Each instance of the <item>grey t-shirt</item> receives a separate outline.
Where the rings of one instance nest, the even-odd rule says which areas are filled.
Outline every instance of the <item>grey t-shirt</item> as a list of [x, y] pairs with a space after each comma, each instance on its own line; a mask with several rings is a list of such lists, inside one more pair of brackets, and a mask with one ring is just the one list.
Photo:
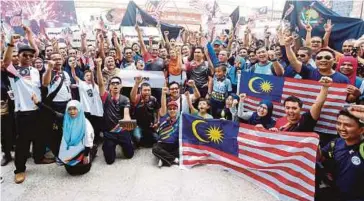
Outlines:
[[199, 65], [196, 64], [194, 60], [186, 65], [187, 71], [187, 75], [188, 79], [194, 80], [196, 84], [196, 86], [200, 88], [208, 82], [208, 77], [211, 76], [212, 76], [211, 70], [209, 69], [208, 64], [207, 62], [203, 62]]

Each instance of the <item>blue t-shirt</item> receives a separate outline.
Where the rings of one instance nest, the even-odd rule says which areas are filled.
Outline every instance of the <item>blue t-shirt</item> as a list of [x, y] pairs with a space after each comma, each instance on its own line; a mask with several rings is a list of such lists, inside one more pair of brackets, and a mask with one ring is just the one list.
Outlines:
[[231, 66], [229, 63], [227, 69], [226, 73], [227, 77], [231, 82], [232, 85], [237, 85], [237, 70], [235, 66]]
[[270, 75], [274, 75], [274, 72], [272, 72], [272, 67], [273, 63], [271, 62], [269, 62], [265, 65], [259, 65], [259, 63], [257, 63], [251, 68], [251, 72], [259, 74]]
[[[358, 149], [359, 144], [350, 146], [346, 146], [345, 140], [338, 138], [336, 141], [333, 154], [335, 162], [335, 169], [333, 170], [336, 186], [340, 194], [340, 200], [364, 200], [364, 192], [363, 188], [364, 176], [364, 160], [360, 155]], [[322, 154], [328, 159], [328, 152], [330, 149], [330, 142], [322, 150]]]
[[224, 102], [228, 94], [232, 91], [232, 87], [231, 83], [229, 79], [225, 78], [221, 80], [218, 80], [215, 75], [213, 79], [213, 90], [211, 94], [211, 98], [212, 98], [217, 101]]
[[167, 114], [162, 117], [161, 117], [160, 121], [161, 123], [157, 131], [159, 138], [158, 142], [168, 143], [175, 144], [173, 143], [178, 143], [179, 131], [179, 117], [174, 121], [172, 122], [168, 114]]
[[[311, 66], [312, 65], [304, 65], [303, 63], [302, 68], [300, 74], [302, 77], [302, 79], [306, 79], [319, 81], [323, 75], [321, 75], [319, 71]], [[348, 77], [340, 73], [335, 71], [332, 75], [328, 76], [328, 77], [332, 78], [333, 82], [336, 83], [344, 83], [348, 84], [350, 83]]]

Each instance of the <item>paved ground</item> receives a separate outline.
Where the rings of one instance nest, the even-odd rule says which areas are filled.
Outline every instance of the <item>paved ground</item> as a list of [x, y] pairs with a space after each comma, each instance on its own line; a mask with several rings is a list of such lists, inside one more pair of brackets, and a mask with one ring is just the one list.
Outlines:
[[40, 201], [44, 200], [59, 201], [79, 201], [83, 200], [88, 201], [93, 200], [111, 201], [115, 200], [126, 201], [226, 201], [270, 201], [275, 199], [267, 193], [239, 177], [223, 170], [211, 167], [201, 166], [188, 170], [182, 170], [175, 166], [170, 168], [164, 167], [160, 169], [156, 165], [156, 161], [152, 154], [150, 149], [142, 149], [137, 151], [133, 159], [130, 160], [122, 159], [119, 149], [119, 157], [113, 165], [106, 165], [100, 149], [98, 155], [93, 164], [91, 171], [85, 175], [73, 177], [68, 175], [64, 168], [54, 164], [46, 165], [35, 165], [32, 159], [28, 160], [27, 169], [27, 176], [25, 182], [21, 185], [13, 183], [14, 173], [13, 175], [14, 166], [13, 162], [0, 170], [5, 180], [1, 185], [1, 200], [6, 201], [20, 200], [22, 201], [33, 200]]

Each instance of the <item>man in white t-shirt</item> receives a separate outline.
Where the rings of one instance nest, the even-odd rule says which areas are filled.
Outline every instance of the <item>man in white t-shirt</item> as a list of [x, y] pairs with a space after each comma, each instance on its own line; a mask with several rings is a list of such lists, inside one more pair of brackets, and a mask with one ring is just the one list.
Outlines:
[[75, 70], [76, 66], [76, 62], [70, 63], [71, 69], [71, 73], [78, 86], [80, 98], [80, 101], [83, 107], [85, 114], [86, 118], [90, 121], [94, 129], [95, 136], [94, 141], [94, 145], [98, 145], [101, 141], [100, 134], [103, 117], [103, 105], [99, 91], [99, 87], [95, 83], [93, 75], [93, 71], [88, 70], [84, 71], [84, 81], [77, 77]]
[[[178, 108], [181, 108], [181, 111], [185, 113], [189, 113], [189, 106], [187, 101], [187, 97], [183, 94], [181, 96], [180, 91], [180, 84], [176, 82], [171, 82], [169, 85], [169, 94], [170, 96], [168, 97], [167, 102], [174, 101], [178, 104]], [[193, 102], [199, 98], [200, 98], [200, 94], [199, 91], [196, 86], [194, 80], [190, 80], [186, 83], [189, 87], [193, 88], [194, 93], [189, 95], [188, 99], [189, 97], [192, 101]], [[182, 96], [182, 101], [181, 99]], [[182, 108], [181, 106], [182, 103]]]
[[16, 125], [18, 136], [16, 143], [15, 158], [15, 183], [22, 183], [25, 179], [26, 162], [29, 154], [30, 144], [33, 140], [33, 147], [34, 149], [33, 156], [36, 163], [50, 163], [54, 161], [44, 159], [44, 147], [41, 142], [41, 135], [38, 128], [39, 115], [38, 108], [31, 99], [31, 97], [34, 93], [40, 101], [41, 97], [39, 71], [31, 65], [36, 51], [31, 47], [27, 45], [21, 46], [18, 51], [19, 60], [19, 64], [17, 68], [14, 67], [11, 62], [14, 45], [18, 37], [13, 35], [5, 53], [3, 68], [6, 68], [8, 77], [9, 77], [11, 89], [15, 103]]
[[54, 63], [54, 65], [48, 65], [47, 69], [43, 76], [43, 86], [48, 88], [48, 96], [52, 93], [56, 91], [57, 88], [63, 79], [63, 83], [60, 89], [53, 99], [51, 103], [52, 108], [56, 111], [61, 113], [65, 113], [66, 106], [68, 102], [72, 99], [70, 86], [71, 84], [70, 77], [67, 73], [62, 70], [62, 66], [64, 62], [64, 60], [61, 54], [56, 52], [52, 53], [51, 58]]

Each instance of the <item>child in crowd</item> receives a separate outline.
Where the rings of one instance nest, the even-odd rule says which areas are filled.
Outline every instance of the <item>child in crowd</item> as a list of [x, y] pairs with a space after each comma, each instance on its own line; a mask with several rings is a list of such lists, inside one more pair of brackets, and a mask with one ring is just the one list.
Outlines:
[[[212, 117], [208, 112], [208, 111], [210, 108], [210, 103], [207, 99], [201, 98], [199, 99], [198, 104], [198, 111], [193, 105], [191, 99], [188, 98], [187, 101], [190, 108], [191, 112], [192, 115], [200, 117], [206, 119], [213, 119], [213, 115]], [[186, 98], [190, 96], [190, 94], [187, 90], [185, 93]]]
[[213, 118], [218, 118], [218, 110], [222, 110], [224, 108], [225, 104], [225, 100], [232, 91], [232, 86], [230, 80], [226, 77], [226, 73], [227, 65], [223, 63], [220, 63], [215, 69], [215, 74], [213, 80], [213, 86], [210, 100], [212, 111], [211, 109]]

